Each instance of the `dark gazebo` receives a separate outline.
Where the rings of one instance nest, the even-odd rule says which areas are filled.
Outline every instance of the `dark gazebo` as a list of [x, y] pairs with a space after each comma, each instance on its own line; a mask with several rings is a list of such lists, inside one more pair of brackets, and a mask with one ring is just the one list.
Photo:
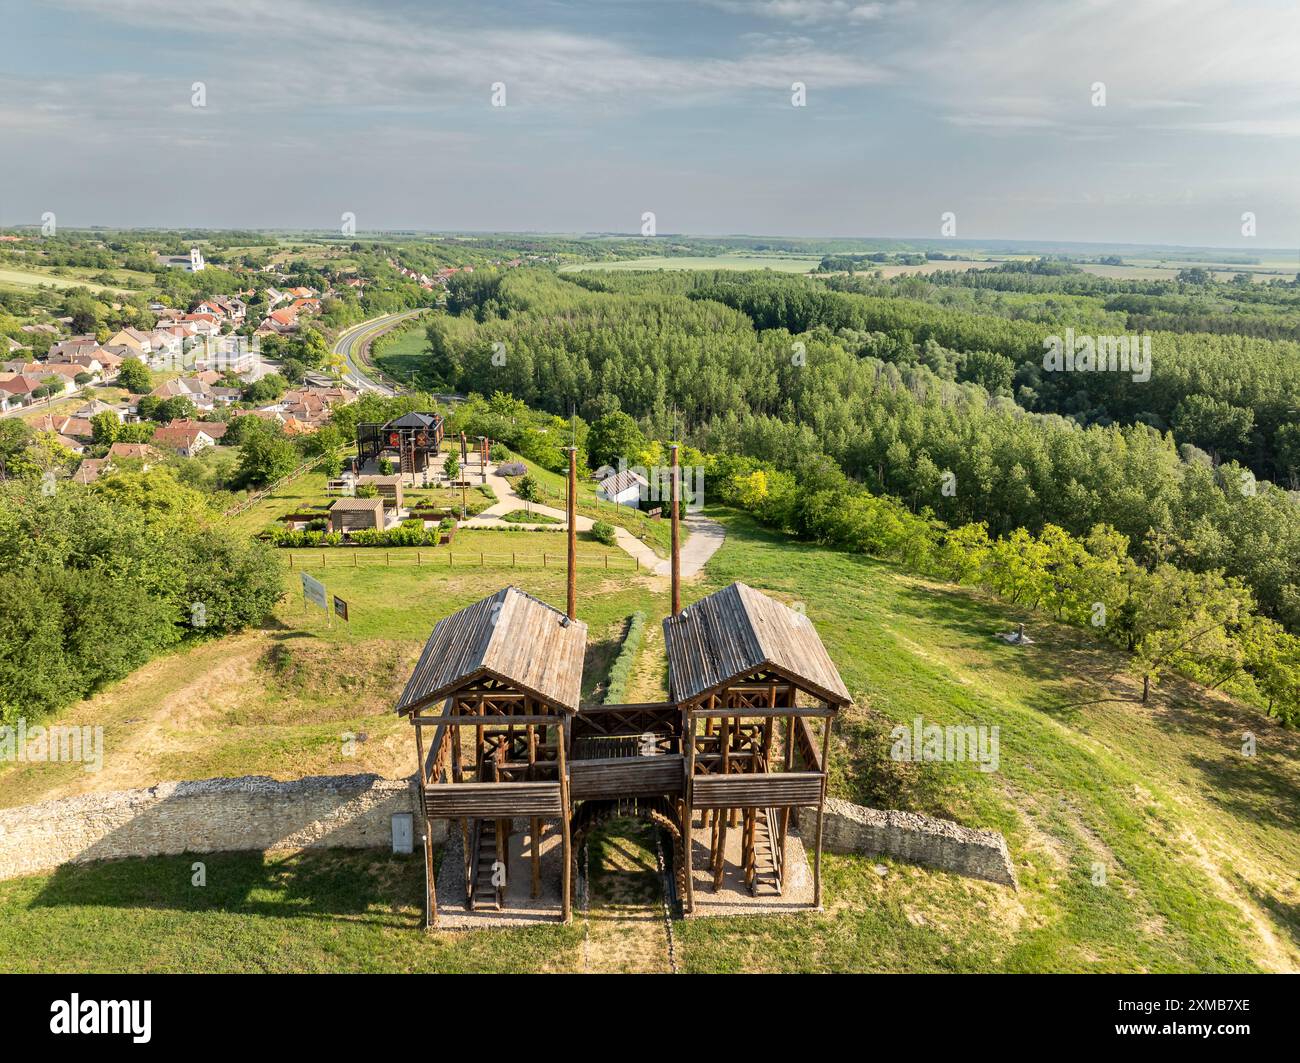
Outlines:
[[362, 423], [357, 426], [357, 441], [360, 470], [372, 463], [377, 466], [383, 456], [390, 454], [397, 458], [401, 473], [421, 473], [428, 467], [433, 456], [438, 453], [444, 436], [444, 422], [440, 414], [429, 412], [412, 412], [384, 424]]

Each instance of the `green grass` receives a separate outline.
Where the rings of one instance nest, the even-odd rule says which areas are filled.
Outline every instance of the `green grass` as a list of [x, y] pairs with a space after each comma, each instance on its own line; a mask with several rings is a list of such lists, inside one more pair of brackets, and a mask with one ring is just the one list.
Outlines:
[[[0, 268], [0, 286], [29, 289], [45, 285], [61, 290], [82, 287], [119, 294], [126, 293], [142, 288], [154, 281], [152, 274], [135, 273], [127, 270], [84, 270], [68, 267], [63, 274], [56, 274], [50, 267], [14, 268], [10, 266]], [[114, 279], [115, 285], [106, 286], [92, 279], [102, 274], [110, 274]]]
[[731, 253], [715, 256], [653, 256], [627, 260], [573, 264], [561, 267], [561, 273], [583, 270], [602, 271], [649, 270], [663, 269], [672, 270], [755, 270], [770, 269], [781, 272], [806, 273], [815, 268], [821, 261], [821, 255], [743, 253]]
[[525, 509], [512, 511], [502, 515], [500, 519], [508, 523], [552, 525], [560, 525], [565, 523], [559, 519], [540, 512], [530, 512]]
[[372, 346], [369, 358], [376, 366], [390, 377], [404, 384], [424, 388], [433, 388], [436, 384], [429, 372], [429, 354], [426, 336], [426, 321], [417, 318], [415, 324], [397, 329], [381, 342], [377, 341], [378, 349]]
[[[589, 479], [578, 479], [576, 509], [579, 514], [621, 526], [645, 543], [661, 557], [667, 557], [670, 548], [671, 526], [668, 518], [654, 519], [646, 517], [640, 510], [598, 499], [594, 482]], [[543, 493], [542, 504], [564, 510], [567, 493], [567, 476], [554, 472], [511, 452], [511, 460], [523, 462], [539, 483]], [[688, 530], [682, 527], [683, 544]], [[654, 504], [646, 503], [652, 509]]]
[[[1119, 655], [1081, 632], [869, 559], [779, 539], [735, 514], [715, 509], [729, 536], [700, 581], [684, 587], [686, 603], [737, 579], [807, 610], [858, 702], [837, 722], [831, 790], [850, 799], [864, 793], [868, 707], [894, 720], [999, 726], [1000, 769], [986, 775], [965, 764], [936, 765], [937, 794], [924, 809], [1005, 833], [1020, 881], [1020, 891], [887, 861], [845, 856], [827, 857], [824, 914], [687, 921], [676, 926], [679, 965], [688, 970], [1126, 971], [1295, 969], [1300, 963], [1300, 741], [1247, 708], [1176, 681], [1145, 705], [1108, 699], [1132, 695]], [[330, 626], [291, 592], [268, 629], [166, 655], [60, 720], [105, 725], [107, 766], [99, 779], [62, 764], [0, 766], [3, 803], [215, 774], [410, 773], [414, 757], [408, 728], [399, 727], [390, 707], [435, 620], [511, 582], [558, 606], [565, 600], [561, 537], [550, 532], [459, 532], [455, 548], [502, 552], [509, 544], [555, 540], [556, 568], [333, 565], [334, 550], [322, 575], [328, 590], [351, 602], [353, 623]], [[427, 940], [414, 929], [419, 860], [342, 853], [312, 855], [299, 864], [241, 856], [207, 858], [223, 891], [192, 896], [185, 857], [68, 869], [0, 886], [0, 963], [52, 969], [506, 969], [571, 968], [570, 931], [496, 932]], [[584, 687], [588, 697], [607, 674], [629, 615], [645, 611], [647, 639], [637, 670], [663, 648], [656, 631], [668, 605], [661, 581], [585, 567], [578, 574], [579, 612], [592, 631]], [[1017, 649], [992, 637], [1025, 619], [1037, 642]], [[366, 732], [354, 758], [342, 757], [340, 735]], [[1248, 759], [1239, 751], [1245, 730], [1258, 735], [1258, 754]], [[1106, 885], [1092, 884], [1097, 864], [1105, 866]]]
[[[0, 973], [104, 971], [127, 972], [489, 972], [504, 969], [547, 972], [574, 971], [581, 960], [581, 928], [548, 926], [480, 934], [427, 934], [418, 930], [423, 892], [422, 861], [379, 853], [332, 851], [290, 855], [208, 854], [66, 867], [51, 876], [0, 883]], [[196, 858], [206, 866], [206, 886], [191, 885]], [[38, 950], [28, 946], [36, 939], [46, 939]], [[55, 926], [67, 933], [49, 936]]]

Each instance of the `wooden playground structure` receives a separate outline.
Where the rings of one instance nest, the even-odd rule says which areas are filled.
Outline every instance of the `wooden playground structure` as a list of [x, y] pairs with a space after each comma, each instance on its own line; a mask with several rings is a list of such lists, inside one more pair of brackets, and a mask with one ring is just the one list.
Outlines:
[[678, 556], [677, 447], [673, 447], [673, 612], [664, 621], [670, 700], [652, 704], [582, 705], [579, 700], [588, 627], [575, 616], [574, 452], [570, 452], [568, 609], [564, 613], [511, 586], [444, 618], [435, 627], [396, 706], [415, 732], [426, 867], [425, 926], [438, 926], [431, 820], [442, 818], [459, 825], [463, 844], [464, 904], [470, 910], [507, 908], [506, 886], [525, 859], [531, 898], [543, 891], [543, 848], [559, 844], [560, 920], [572, 918], [576, 855], [587, 832], [612, 815], [637, 815], [660, 825], [672, 836], [674, 875], [684, 913], [696, 911], [692, 835], [706, 837], [707, 873], [716, 892], [727, 872], [755, 897], [780, 897], [787, 888], [787, 846], [793, 819], [802, 812], [802, 832], [812, 826], [812, 907], [820, 907], [822, 830], [832, 721], [851, 697], [808, 617], [739, 582], [681, 609]]

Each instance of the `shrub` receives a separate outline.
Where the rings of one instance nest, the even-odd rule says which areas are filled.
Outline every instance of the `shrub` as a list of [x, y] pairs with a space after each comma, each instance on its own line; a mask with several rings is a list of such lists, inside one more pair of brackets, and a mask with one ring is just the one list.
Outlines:
[[609, 681], [604, 700], [604, 704], [621, 704], [625, 702], [627, 685], [635, 659], [643, 637], [646, 618], [644, 612], [638, 612], [630, 618], [628, 630], [620, 650], [610, 670]]
[[607, 546], [612, 546], [616, 544], [616, 530], [613, 525], [603, 521], [596, 521], [591, 528], [592, 537], [597, 541]]

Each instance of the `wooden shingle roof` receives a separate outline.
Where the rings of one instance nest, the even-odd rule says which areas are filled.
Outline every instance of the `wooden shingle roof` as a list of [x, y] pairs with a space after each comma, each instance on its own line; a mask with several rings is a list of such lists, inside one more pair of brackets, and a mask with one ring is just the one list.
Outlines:
[[683, 703], [766, 667], [774, 668], [809, 691], [836, 706], [851, 703], [851, 697], [811, 621], [804, 615], [738, 581], [690, 606], [678, 615], [664, 619], [665, 643], [668, 655], [671, 698]]
[[511, 586], [438, 621], [397, 704], [399, 715], [437, 701], [478, 676], [491, 676], [535, 696], [561, 711], [578, 711], [588, 626], [580, 621], [568, 621], [564, 613]]

